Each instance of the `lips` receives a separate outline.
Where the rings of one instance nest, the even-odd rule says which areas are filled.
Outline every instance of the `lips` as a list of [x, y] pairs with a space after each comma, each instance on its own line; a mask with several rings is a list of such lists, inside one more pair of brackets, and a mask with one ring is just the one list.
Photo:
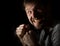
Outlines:
[[35, 21], [40, 22], [41, 20], [42, 19], [33, 18], [32, 17], [32, 22], [37, 22]]
[[36, 18], [32, 18], [32, 20], [30, 21], [35, 22], [35, 20], [40, 20]]

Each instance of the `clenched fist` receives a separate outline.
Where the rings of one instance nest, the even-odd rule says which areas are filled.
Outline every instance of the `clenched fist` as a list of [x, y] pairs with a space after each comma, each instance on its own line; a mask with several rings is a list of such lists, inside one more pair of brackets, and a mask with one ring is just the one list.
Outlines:
[[24, 24], [20, 25], [18, 28], [17, 26], [16, 32], [17, 36], [22, 38], [29, 29], [29, 26]]
[[[36, 35], [33, 31], [33, 30], [28, 29], [30, 28], [29, 25], [23, 24], [21, 25], [18, 27], [17, 26], [16, 33], [16, 34], [20, 40], [22, 42], [23, 46], [37, 46], [34, 44], [38, 44], [34, 42], [37, 42], [35, 41], [36, 39], [35, 35]], [[35, 39], [35, 40], [34, 41], [34, 39]]]

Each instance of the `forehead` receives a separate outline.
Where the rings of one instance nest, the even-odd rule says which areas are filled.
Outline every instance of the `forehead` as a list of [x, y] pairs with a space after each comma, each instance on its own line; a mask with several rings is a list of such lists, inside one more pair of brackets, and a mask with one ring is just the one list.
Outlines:
[[25, 10], [34, 9], [35, 7], [35, 5], [33, 4], [26, 4], [25, 6]]
[[34, 3], [28, 3], [30, 4], [25, 4], [25, 10], [29, 10], [38, 9], [46, 9], [42, 6], [33, 4]]

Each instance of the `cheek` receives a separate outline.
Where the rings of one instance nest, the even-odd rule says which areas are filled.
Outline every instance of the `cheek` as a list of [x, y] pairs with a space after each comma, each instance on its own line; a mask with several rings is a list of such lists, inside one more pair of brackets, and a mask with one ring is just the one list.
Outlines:
[[27, 14], [27, 17], [30, 23], [32, 23], [32, 17], [33, 19], [32, 14]]
[[30, 21], [31, 20], [31, 16], [27, 15], [28, 20]]
[[32, 19], [31, 21], [32, 17], [27, 15], [29, 21], [32, 25]]
[[27, 18], [30, 20], [31, 19], [31, 15], [29, 14], [27, 14]]

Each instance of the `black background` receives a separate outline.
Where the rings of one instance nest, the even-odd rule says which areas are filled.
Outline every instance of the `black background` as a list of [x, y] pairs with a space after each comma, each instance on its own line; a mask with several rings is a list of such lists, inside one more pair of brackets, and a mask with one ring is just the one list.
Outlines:
[[[1, 20], [0, 18], [1, 22], [0, 21], [1, 25], [1, 31], [0, 29], [1, 33], [1, 36], [3, 37], [0, 37], [1, 39], [2, 46], [4, 45], [5, 46], [5, 45], [8, 46], [20, 46], [22, 44], [18, 41], [20, 40], [16, 37], [15, 32], [16, 27], [20, 26], [18, 25], [24, 23], [28, 23], [28, 20], [27, 20], [25, 12], [22, 7], [22, 1], [24, 0], [12, 0], [8, 1], [4, 0], [6, 1], [1, 1]], [[60, 20], [60, 16], [59, 18], [60, 14], [60, 9], [59, 5], [60, 7], [59, 2], [58, 0], [52, 0], [52, 8], [53, 10], [52, 11], [54, 19], [59, 20]]]

